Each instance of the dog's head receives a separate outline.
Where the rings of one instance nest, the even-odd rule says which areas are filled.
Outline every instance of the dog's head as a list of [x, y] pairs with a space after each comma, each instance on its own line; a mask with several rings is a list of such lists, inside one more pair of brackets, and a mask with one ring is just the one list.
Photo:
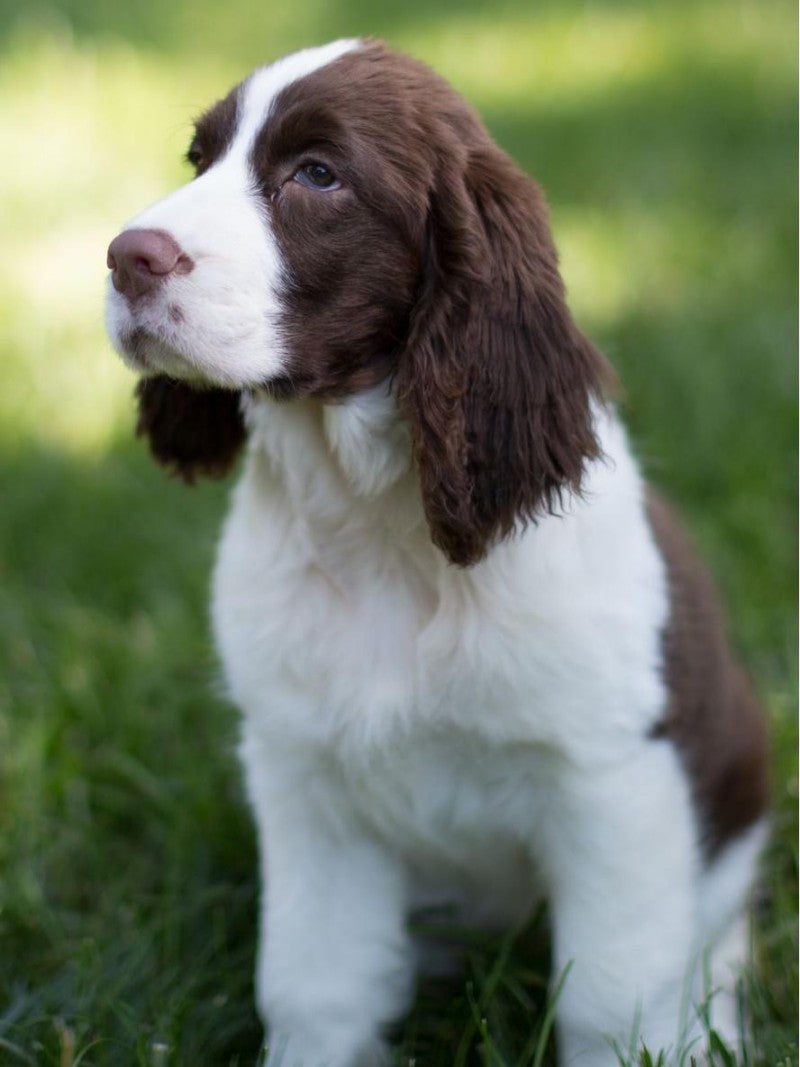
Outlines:
[[293, 55], [255, 72], [200, 118], [187, 155], [197, 177], [135, 218], [109, 245], [108, 327], [115, 345], [128, 364], [141, 373], [139, 426], [159, 460], [186, 478], [225, 473], [245, 439], [237, 398], [241, 389], [263, 390], [280, 399], [313, 396], [333, 402], [390, 378], [401, 410], [411, 423], [425, 511], [434, 540], [454, 563], [470, 564], [519, 522], [555, 506], [562, 490], [578, 490], [585, 462], [598, 454], [590, 408], [603, 391], [605, 363], [574, 326], [568, 313], [542, 195], [493, 142], [470, 107], [430, 69], [375, 42], [345, 41]]

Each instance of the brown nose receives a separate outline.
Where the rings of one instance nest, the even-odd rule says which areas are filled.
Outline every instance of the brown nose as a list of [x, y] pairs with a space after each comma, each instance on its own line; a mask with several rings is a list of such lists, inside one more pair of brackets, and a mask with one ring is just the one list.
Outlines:
[[175, 240], [165, 231], [150, 229], [130, 229], [124, 231], [112, 240], [107, 252], [107, 264], [112, 273], [112, 283], [115, 289], [130, 299], [134, 300], [154, 290], [170, 275], [190, 273], [195, 264]]

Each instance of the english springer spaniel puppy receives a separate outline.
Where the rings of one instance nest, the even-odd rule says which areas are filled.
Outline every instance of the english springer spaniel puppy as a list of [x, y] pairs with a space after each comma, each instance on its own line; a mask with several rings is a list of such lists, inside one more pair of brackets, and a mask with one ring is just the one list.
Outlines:
[[415, 950], [407, 919], [419, 907], [446, 906], [465, 923], [513, 928], [547, 896], [552, 922], [555, 973], [571, 965], [557, 1008], [560, 1064], [615, 1065], [614, 1046], [673, 1050], [697, 1035], [694, 1006], [710, 992], [712, 1024], [733, 1041], [738, 1027], [734, 977], [745, 953], [744, 905], [764, 831], [765, 739], [763, 714], [726, 643], [715, 593], [667, 505], [645, 486], [613, 405], [610, 370], [569, 316], [541, 192], [494, 143], [471, 108], [428, 68], [373, 41], [345, 40], [295, 54], [257, 70], [200, 118], [188, 154], [197, 178], [137, 216], [109, 245], [108, 330], [123, 359], [140, 374], [138, 427], [160, 462], [187, 481], [227, 473], [243, 446], [247, 455], [221, 539], [213, 582], [212, 622], [229, 692], [243, 712], [241, 755], [260, 841], [263, 887], [256, 997], [268, 1029], [271, 1066], [354, 1067], [381, 1061], [385, 1026], [406, 1010], [414, 984]]

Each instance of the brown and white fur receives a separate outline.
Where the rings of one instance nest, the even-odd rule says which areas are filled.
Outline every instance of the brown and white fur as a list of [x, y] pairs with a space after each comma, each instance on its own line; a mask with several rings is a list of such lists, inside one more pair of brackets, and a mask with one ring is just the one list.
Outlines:
[[713, 1025], [735, 1039], [734, 979], [744, 952], [744, 906], [764, 828], [765, 742], [762, 716], [726, 644], [714, 593], [668, 508], [645, 487], [610, 398], [611, 372], [568, 314], [541, 192], [495, 144], [467, 104], [429, 69], [374, 42], [351, 40], [301, 52], [256, 71], [200, 119], [189, 153], [198, 177], [136, 217], [109, 247], [108, 329], [122, 357], [141, 375], [139, 426], [158, 460], [187, 480], [226, 473], [246, 442], [246, 459], [222, 536], [213, 583], [213, 626], [229, 690], [243, 714], [241, 753], [261, 845], [263, 889], [256, 997], [269, 1031], [270, 1065], [344, 1067], [378, 1062], [384, 1027], [407, 1009], [415, 975], [407, 917], [419, 905], [449, 905], [467, 922], [500, 926], [522, 922], [545, 893], [551, 908], [556, 973], [572, 966], [557, 1008], [560, 1064], [616, 1064], [612, 1042], [675, 1050], [693, 1036], [691, 1006], [704, 996], [701, 958], [710, 965]]

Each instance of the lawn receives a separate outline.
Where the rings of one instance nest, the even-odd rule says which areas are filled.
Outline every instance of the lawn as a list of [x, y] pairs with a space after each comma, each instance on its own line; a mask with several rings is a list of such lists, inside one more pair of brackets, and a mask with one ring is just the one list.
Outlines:
[[[188, 176], [181, 160], [193, 116], [253, 66], [291, 49], [345, 34], [375, 34], [430, 61], [479, 107], [496, 137], [547, 190], [564, 273], [577, 319], [613, 360], [625, 385], [623, 408], [647, 472], [682, 508], [729, 604], [732, 636], [769, 711], [773, 738], [774, 831], [756, 895], [753, 964], [747, 982], [754, 1034], [741, 1064], [781, 1067], [797, 1064], [796, 410], [796, 15], [790, 0], [501, 0], [264, 2], [256, 8], [237, 0], [144, 0], [126, 5], [90, 0], [24, 6], [0, 0], [0, 366], [0, 825], [0, 1064], [51, 1067], [228, 1067], [258, 1062], [260, 1036], [251, 990], [256, 892], [254, 842], [235, 759], [236, 713], [222, 698], [205, 612], [208, 574], [229, 485], [186, 489], [166, 479], [133, 438], [132, 379], [111, 352], [102, 328], [105, 247], [125, 219]], [[526, 1067], [554, 1062], [546, 1034], [546, 915], [510, 943], [465, 940], [468, 972], [461, 982], [425, 987], [399, 1038], [398, 1065]]]

